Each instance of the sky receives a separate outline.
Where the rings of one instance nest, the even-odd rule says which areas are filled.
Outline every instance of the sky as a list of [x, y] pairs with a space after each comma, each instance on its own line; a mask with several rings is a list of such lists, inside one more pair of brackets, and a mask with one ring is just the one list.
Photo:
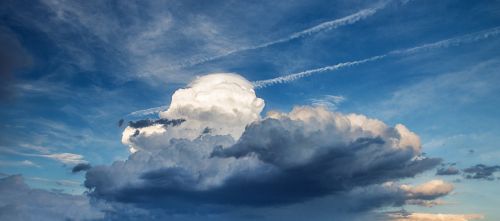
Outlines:
[[0, 219], [5, 220], [386, 220], [435, 221], [500, 220], [500, 187], [500, 118], [497, 113], [500, 106], [500, 1], [357, 0], [225, 1], [124, 1], [5, 0], [0, 2]]

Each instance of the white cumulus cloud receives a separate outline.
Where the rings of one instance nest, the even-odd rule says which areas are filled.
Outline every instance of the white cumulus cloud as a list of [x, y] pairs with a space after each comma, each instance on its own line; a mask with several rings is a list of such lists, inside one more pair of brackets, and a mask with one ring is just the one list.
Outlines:
[[171, 103], [169, 107], [166, 111], [160, 113], [161, 119], [182, 119], [186, 121], [177, 126], [167, 127], [160, 125], [153, 125], [141, 128], [127, 127], [123, 134], [122, 142], [130, 146], [131, 150], [137, 150], [137, 148], [142, 148], [151, 149], [145, 146], [137, 147], [131, 139], [134, 139], [140, 142], [141, 139], [159, 139], [167, 141], [173, 138], [184, 138], [192, 140], [196, 138], [204, 132], [213, 135], [229, 135], [236, 140], [240, 137], [247, 125], [255, 121], [260, 119], [260, 113], [264, 107], [264, 101], [256, 96], [253, 86], [249, 81], [239, 75], [228, 73], [218, 73], [199, 77], [186, 87], [178, 90], [173, 94]]

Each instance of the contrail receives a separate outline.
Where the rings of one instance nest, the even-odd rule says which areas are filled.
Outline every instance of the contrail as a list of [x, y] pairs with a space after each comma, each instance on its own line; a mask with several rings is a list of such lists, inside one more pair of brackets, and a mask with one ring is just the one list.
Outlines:
[[474, 42], [496, 36], [500, 34], [500, 26], [494, 28], [481, 31], [432, 43], [425, 44], [420, 46], [404, 49], [391, 51], [387, 53], [360, 60], [345, 62], [329, 66], [313, 69], [265, 80], [261, 80], [252, 82], [256, 89], [278, 84], [294, 81], [301, 78], [320, 73], [330, 71], [335, 71], [339, 69], [367, 63], [385, 58], [389, 56], [400, 55], [408, 55], [427, 50], [456, 46], [461, 44]]
[[167, 67], [167, 69], [178, 69], [193, 66], [211, 61], [241, 52], [265, 48], [274, 45], [287, 42], [304, 37], [324, 31], [335, 29], [339, 27], [347, 25], [352, 24], [373, 15], [378, 11], [386, 7], [386, 5], [392, 0], [388, 0], [379, 3], [373, 7], [361, 10], [353, 14], [334, 20], [324, 22], [315, 26], [292, 34], [286, 37], [276, 40], [268, 42], [253, 46], [239, 48], [219, 55], [197, 59], [194, 59], [186, 61], [174, 66]]

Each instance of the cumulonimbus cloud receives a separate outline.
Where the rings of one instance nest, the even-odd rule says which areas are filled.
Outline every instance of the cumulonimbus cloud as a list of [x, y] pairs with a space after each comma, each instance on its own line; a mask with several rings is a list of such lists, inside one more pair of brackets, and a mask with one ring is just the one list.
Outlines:
[[[213, 205], [258, 207], [299, 203], [315, 198], [347, 193], [359, 188], [379, 185], [415, 175], [428, 170], [439, 164], [441, 159], [422, 157], [419, 137], [401, 124], [389, 126], [378, 120], [357, 114], [344, 114], [330, 111], [322, 107], [299, 106], [288, 113], [271, 112], [264, 118], [259, 117], [265, 102], [256, 96], [251, 83], [240, 76], [233, 74], [215, 74], [199, 78], [185, 88], [175, 92], [169, 109], [160, 115], [162, 119], [185, 119], [179, 126], [149, 124], [134, 128], [129, 125], [124, 131], [122, 141], [135, 150], [127, 160], [115, 162], [108, 166], [95, 166], [86, 173], [85, 185], [90, 191], [91, 196], [115, 202], [130, 203], [145, 206], [155, 206], [164, 209], [180, 209], [178, 205], [190, 205], [209, 204]], [[376, 205], [400, 205], [408, 200], [431, 200], [447, 194], [450, 188], [435, 192], [426, 192], [422, 189], [435, 189], [447, 184], [438, 183], [428, 187], [397, 186], [384, 195], [373, 195]]]
[[497, 36], [500, 34], [500, 27], [496, 27], [494, 28], [453, 38], [447, 39], [410, 48], [391, 51], [387, 53], [360, 60], [339, 63], [334, 65], [313, 69], [291, 74], [287, 74], [282, 76], [270, 79], [256, 81], [252, 82], [257, 89], [267, 87], [272, 85], [286, 83], [316, 74], [335, 71], [340, 69], [358, 65], [383, 59], [390, 56], [398, 56], [408, 55], [423, 51], [441, 48], [445, 48], [462, 44], [469, 43]]

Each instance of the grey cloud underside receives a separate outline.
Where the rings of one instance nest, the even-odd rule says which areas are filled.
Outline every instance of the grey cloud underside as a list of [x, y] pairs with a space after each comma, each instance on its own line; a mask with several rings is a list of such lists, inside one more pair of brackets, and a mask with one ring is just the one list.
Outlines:
[[[85, 195], [72, 195], [28, 188], [19, 174], [0, 179], [0, 220], [8, 220], [12, 221], [23, 220], [66, 220], [179, 220], [166, 210], [160, 210], [149, 207], [145, 210], [131, 205], [114, 202], [106, 202], [91, 200]], [[408, 200], [433, 200], [448, 193], [433, 193], [417, 195], [409, 195], [397, 185], [372, 185], [367, 187], [355, 188], [348, 192], [344, 192], [339, 194], [309, 205], [310, 206], [327, 206], [339, 220], [353, 220], [353, 217], [358, 218], [370, 210], [384, 206], [398, 206], [405, 205]], [[226, 213], [230, 207], [206, 207], [200, 212], [198, 207], [198, 214], [212, 214], [208, 216], [199, 217], [202, 221], [212, 216], [210, 220], [231, 220], [231, 215]], [[181, 208], [192, 215], [193, 207], [186, 207], [185, 202], [174, 201], [170, 206]], [[302, 207], [297, 204], [287, 208]], [[159, 202], [154, 200], [149, 206]], [[377, 214], [370, 214], [371, 219]], [[198, 221], [195, 216], [188, 216]], [[181, 209], [175, 212], [182, 212]]]
[[91, 165], [87, 163], [80, 163], [76, 165], [72, 168], [72, 173], [77, 173], [82, 171], [86, 171], [90, 169], [91, 169]]
[[130, 121], [128, 124], [128, 126], [132, 127], [137, 129], [146, 127], [154, 125], [163, 125], [164, 127], [171, 126], [175, 127], [181, 124], [186, 120], [184, 119], [171, 119], [173, 120], [165, 119], [159, 119], [155, 120], [149, 119], [143, 119], [145, 120], [134, 121]]
[[[141, 151], [134, 154], [125, 162], [115, 162], [111, 167], [101, 166], [92, 168], [86, 175], [85, 186], [92, 190], [91, 194], [95, 197], [121, 202], [133, 203], [146, 206], [167, 207], [175, 207], [180, 204], [197, 205], [208, 204], [258, 207], [289, 204], [303, 202], [312, 198], [348, 192], [356, 188], [378, 184], [388, 181], [412, 176], [435, 167], [442, 160], [433, 158], [417, 158], [418, 154], [412, 148], [395, 148], [389, 144], [389, 140], [399, 138], [400, 134], [393, 128], [388, 128], [382, 136], [365, 135], [352, 141], [346, 141], [334, 127], [327, 131], [306, 132], [301, 122], [288, 119], [266, 119], [248, 126], [239, 141], [232, 145], [230, 139], [223, 136], [204, 135], [192, 141], [186, 140], [172, 141], [162, 149], [145, 157]], [[219, 162], [223, 163], [227, 160], [257, 159], [262, 166], [254, 168], [247, 168], [232, 174], [219, 185], [201, 188], [197, 186], [206, 174], [193, 173], [188, 166], [179, 165], [167, 167], [155, 165], [176, 154], [173, 149], [189, 152], [190, 147], [199, 152], [207, 147], [207, 154], [201, 157], [200, 161]], [[137, 174], [139, 180], [126, 185], [119, 185], [119, 177], [130, 173], [130, 168], [141, 171]], [[192, 161], [197, 161], [196, 153], [189, 153], [187, 157], [192, 157]], [[143, 170], [136, 168], [149, 168]]]
[[12, 86], [12, 82], [14, 78], [13, 74], [20, 69], [26, 68], [32, 64], [32, 59], [26, 50], [21, 44], [14, 33], [8, 29], [0, 25], [0, 42], [2, 42], [2, 47], [0, 47], [0, 99], [4, 99], [9, 97], [12, 93], [13, 88]]
[[488, 165], [481, 164], [477, 164], [477, 165], [466, 168], [462, 170], [466, 179], [478, 179], [493, 180], [495, 179], [494, 174], [495, 172], [499, 172], [500, 170], [500, 165], [486, 166]]
[[118, 127], [122, 127], [123, 123], [124, 123], [124, 119], [120, 119], [118, 122]]
[[456, 168], [452, 166], [448, 166], [450, 167], [442, 167], [437, 169], [436, 174], [437, 175], [456, 175], [460, 173], [460, 171]]

